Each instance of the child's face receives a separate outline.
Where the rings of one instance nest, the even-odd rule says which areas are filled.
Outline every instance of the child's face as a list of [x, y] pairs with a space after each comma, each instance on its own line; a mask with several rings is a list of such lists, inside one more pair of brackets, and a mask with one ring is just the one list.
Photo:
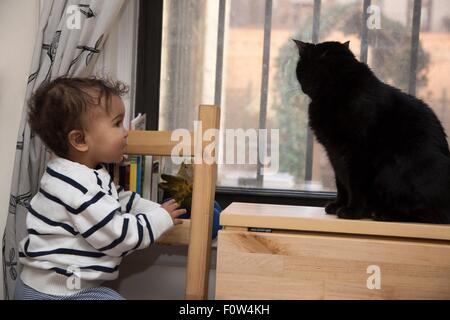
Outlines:
[[90, 122], [89, 128], [86, 134], [86, 142], [89, 147], [88, 151], [91, 161], [96, 164], [103, 163], [118, 163], [122, 161], [127, 142], [128, 132], [123, 125], [125, 110], [124, 105], [120, 97], [112, 95], [109, 115], [106, 111], [106, 107], [102, 106], [101, 110], [96, 110], [95, 114]]

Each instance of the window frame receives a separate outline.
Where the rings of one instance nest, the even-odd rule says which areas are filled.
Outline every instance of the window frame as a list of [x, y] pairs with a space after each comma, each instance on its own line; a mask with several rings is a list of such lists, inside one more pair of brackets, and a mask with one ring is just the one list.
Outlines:
[[161, 58], [162, 38], [163, 16], [163, 0], [139, 0], [138, 37], [137, 49], [136, 76], [135, 117], [139, 113], [143, 113], [147, 114], [146, 130], [158, 130], [159, 124], [160, 77], [161, 75]]
[[[158, 130], [160, 98], [161, 59], [164, 0], [139, 0], [139, 9], [136, 84], [135, 116], [140, 112], [148, 114], [147, 130]], [[272, 203], [292, 205], [323, 206], [336, 198], [336, 192], [301, 191], [297, 190], [256, 188], [229, 187], [219, 186], [216, 190], [216, 200], [224, 206], [234, 201], [265, 203]], [[420, 30], [420, 19], [422, 0], [415, 0], [413, 5], [410, 74], [409, 94], [415, 94], [415, 85], [417, 62], [417, 55]], [[266, 7], [265, 22], [264, 55], [266, 63], [262, 65], [263, 75], [262, 79], [260, 115], [259, 124], [265, 125], [266, 109], [264, 96], [268, 78], [268, 60], [270, 52], [267, 48], [270, 44], [270, 24], [272, 5], [272, 0], [265, 0]], [[220, 105], [221, 97], [221, 79], [223, 63], [224, 15], [226, 0], [219, 0], [219, 16], [217, 60], [215, 103]], [[319, 42], [321, 0], [314, 0], [313, 38], [314, 43]], [[312, 146], [313, 142], [312, 135], [308, 127], [307, 141], [306, 170], [305, 176], [311, 180], [312, 164]], [[362, 28], [361, 33], [362, 44], [360, 56], [363, 62], [367, 60], [367, 28]], [[367, 20], [367, 8], [371, 5], [371, 0], [361, 0], [363, 22]], [[258, 167], [257, 173], [259, 177], [261, 168]]]

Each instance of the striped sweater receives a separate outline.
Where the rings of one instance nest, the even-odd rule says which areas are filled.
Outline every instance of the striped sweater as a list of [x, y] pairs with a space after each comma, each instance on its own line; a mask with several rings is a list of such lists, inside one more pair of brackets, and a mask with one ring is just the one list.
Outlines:
[[[26, 220], [28, 235], [20, 243], [20, 261], [24, 266], [21, 275], [22, 282], [40, 292], [56, 295], [67, 295], [86, 288], [99, 286], [101, 282], [117, 278], [119, 265], [123, 257], [135, 250], [146, 248], [173, 225], [172, 217], [158, 204], [142, 198], [136, 193], [116, 188], [107, 170], [101, 166], [91, 169], [81, 164], [62, 158], [54, 156], [50, 160], [40, 182], [40, 188], [29, 204]], [[79, 285], [69, 285], [74, 282], [75, 276]]]

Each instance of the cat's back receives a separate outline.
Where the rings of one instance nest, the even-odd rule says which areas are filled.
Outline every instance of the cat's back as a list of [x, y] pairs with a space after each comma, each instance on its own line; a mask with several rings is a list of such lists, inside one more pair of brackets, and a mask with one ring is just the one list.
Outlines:
[[383, 83], [379, 86], [377, 104], [379, 123], [378, 129], [382, 132], [385, 132], [385, 138], [393, 142], [399, 143], [402, 147], [407, 149], [423, 147], [438, 147], [441, 152], [445, 155], [450, 156], [445, 130], [435, 113], [425, 102], [398, 89]]

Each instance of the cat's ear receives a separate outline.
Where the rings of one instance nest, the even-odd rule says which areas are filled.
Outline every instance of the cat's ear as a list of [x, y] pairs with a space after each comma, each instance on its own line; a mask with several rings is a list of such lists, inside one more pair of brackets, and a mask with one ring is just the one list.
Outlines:
[[295, 39], [292, 39], [296, 45], [299, 51], [299, 55], [304, 55], [306, 51], [307, 47], [308, 49], [309, 44]]
[[350, 41], [348, 41], [342, 44], [345, 46], [349, 49], [349, 47]]

